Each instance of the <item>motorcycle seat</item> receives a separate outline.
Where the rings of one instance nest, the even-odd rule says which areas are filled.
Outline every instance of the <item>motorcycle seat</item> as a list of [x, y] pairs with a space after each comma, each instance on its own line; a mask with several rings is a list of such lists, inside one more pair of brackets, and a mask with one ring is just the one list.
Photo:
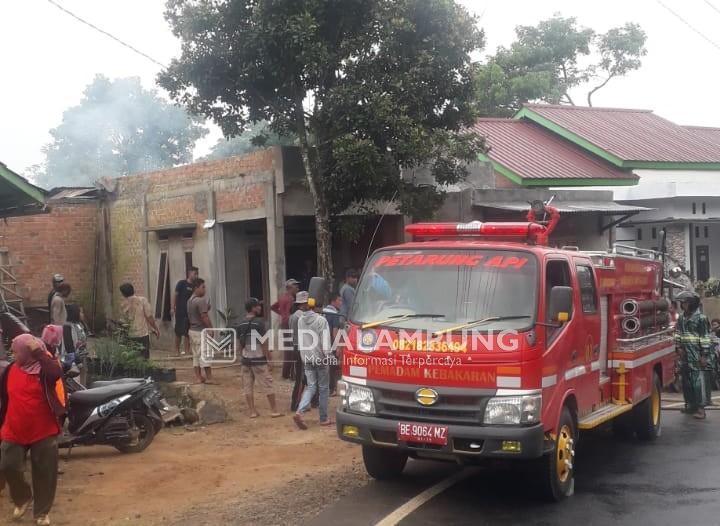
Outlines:
[[92, 388], [105, 387], [105, 386], [122, 384], [135, 383], [142, 383], [144, 380], [144, 378], [119, 378], [121, 379], [109, 380], [101, 380], [93, 382], [89, 387]]
[[113, 384], [106, 386], [73, 392], [69, 396], [70, 403], [85, 405], [92, 405], [101, 403], [131, 392], [135, 390], [141, 383], [122, 383], [120, 384]]

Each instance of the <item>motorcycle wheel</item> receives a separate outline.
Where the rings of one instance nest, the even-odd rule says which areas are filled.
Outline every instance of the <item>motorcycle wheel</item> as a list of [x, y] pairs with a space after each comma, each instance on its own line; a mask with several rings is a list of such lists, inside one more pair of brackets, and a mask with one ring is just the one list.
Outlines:
[[123, 453], [139, 453], [146, 449], [153, 441], [155, 434], [155, 428], [152, 419], [146, 415], [142, 413], [135, 412], [133, 415], [136, 429], [138, 433], [138, 438], [136, 442], [129, 442], [115, 443], [114, 446], [117, 450]]

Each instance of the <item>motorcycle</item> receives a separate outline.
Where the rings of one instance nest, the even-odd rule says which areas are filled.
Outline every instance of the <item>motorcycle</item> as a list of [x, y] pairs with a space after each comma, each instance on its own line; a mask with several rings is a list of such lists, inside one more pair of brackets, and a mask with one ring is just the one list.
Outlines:
[[79, 374], [77, 367], [73, 366], [65, 373], [65, 384], [68, 395], [68, 418], [64, 431], [59, 439], [59, 447], [70, 448], [80, 445], [109, 445], [124, 453], [138, 453], [147, 448], [163, 425], [161, 414], [163, 408], [162, 395], [154, 382], [150, 379], [137, 379], [129, 378], [112, 381], [96, 382], [88, 390], [76, 379]]

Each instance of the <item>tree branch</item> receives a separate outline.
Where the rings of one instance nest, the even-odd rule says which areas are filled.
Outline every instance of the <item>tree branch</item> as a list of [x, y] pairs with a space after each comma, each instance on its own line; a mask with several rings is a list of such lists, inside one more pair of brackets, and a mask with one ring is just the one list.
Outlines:
[[602, 83], [592, 89], [588, 92], [587, 97], [588, 106], [592, 108], [592, 103], [591, 99], [593, 94], [597, 91], [605, 86], [615, 75], [616, 74], [610, 74]]
[[568, 103], [573, 106], [575, 106], [575, 104], [568, 92], [569, 86], [568, 76], [566, 67], [565, 63], [561, 63], [561, 69], [563, 74], [564, 86], [564, 95], [567, 99]]

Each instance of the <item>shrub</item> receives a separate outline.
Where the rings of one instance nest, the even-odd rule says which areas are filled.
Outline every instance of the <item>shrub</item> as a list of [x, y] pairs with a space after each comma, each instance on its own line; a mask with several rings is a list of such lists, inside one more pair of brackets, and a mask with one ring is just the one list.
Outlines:
[[132, 376], [143, 377], [149, 375], [157, 367], [151, 362], [142, 357], [140, 344], [127, 338], [127, 329], [119, 325], [110, 335], [95, 339], [94, 347], [95, 358], [90, 363], [90, 373], [94, 376], [101, 378], [113, 378], [119, 376]]

